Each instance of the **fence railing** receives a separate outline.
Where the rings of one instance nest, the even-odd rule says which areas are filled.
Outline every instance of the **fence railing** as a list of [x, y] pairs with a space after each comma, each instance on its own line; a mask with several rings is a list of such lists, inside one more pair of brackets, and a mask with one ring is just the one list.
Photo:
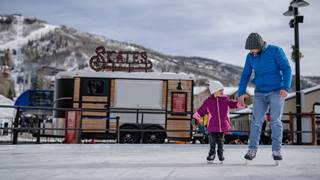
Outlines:
[[[195, 141], [198, 137], [193, 135], [199, 134], [199, 130], [190, 122], [190, 130], [170, 129], [152, 129], [152, 130], [143, 128], [144, 123], [144, 116], [147, 114], [159, 114], [168, 115], [173, 113], [169, 111], [151, 109], [117, 108], [104, 109], [74, 108], [62, 108], [40, 107], [16, 106], [0, 105], [0, 108], [14, 108], [16, 111], [14, 118], [10, 117], [11, 118], [0, 117], [0, 144], [36, 143], [66, 143], [67, 138], [66, 135], [67, 132], [74, 132], [77, 136], [76, 143], [120, 143], [123, 133], [127, 132], [139, 134], [139, 143], [143, 143], [144, 136], [150, 136], [150, 132], [157, 133], [184, 132], [190, 133], [190, 139], [184, 139], [184, 141]], [[136, 124], [139, 125], [137, 129], [127, 128], [120, 128], [121, 120], [120, 116], [112, 117], [108, 116], [104, 117], [90, 117], [93, 118], [99, 118], [106, 121], [113, 122], [116, 126], [107, 128], [88, 128], [84, 129], [82, 126], [82, 116], [80, 119], [80, 123], [79, 127], [61, 127], [45, 126], [52, 122], [52, 117], [39, 117], [35, 116], [35, 121], [26, 123], [26, 124], [20, 123], [24, 121], [22, 114], [28, 112], [25, 110], [49, 111], [78, 112], [82, 115], [82, 112], [102, 112], [113, 113], [136, 114]], [[287, 143], [295, 143], [295, 139], [298, 133], [304, 134], [309, 141], [307, 143], [316, 145], [320, 138], [319, 118], [320, 114], [310, 113], [302, 113], [302, 117], [305, 117], [310, 120], [311, 128], [308, 130], [297, 131], [295, 127], [295, 113], [284, 113], [283, 123], [285, 124], [285, 132], [287, 136]], [[250, 131], [250, 119], [251, 113], [240, 113], [232, 112], [231, 114], [243, 116], [248, 116], [246, 125], [247, 129], [234, 127], [225, 137], [229, 137], [241, 139], [240, 135], [247, 139]], [[95, 137], [89, 138], [82, 137], [84, 133], [90, 131], [105, 133], [107, 132], [112, 138], [105, 138], [95, 139]], [[201, 141], [205, 139], [205, 132], [202, 132], [202, 136], [197, 140]], [[193, 112], [180, 113], [183, 114], [192, 116]], [[262, 133], [270, 133], [270, 130], [262, 130]], [[50, 134], [44, 132], [56, 132]], [[166, 124], [160, 124], [165, 127], [166, 127]], [[175, 112], [174, 114], [180, 114]], [[241, 143], [245, 143], [243, 140]]]

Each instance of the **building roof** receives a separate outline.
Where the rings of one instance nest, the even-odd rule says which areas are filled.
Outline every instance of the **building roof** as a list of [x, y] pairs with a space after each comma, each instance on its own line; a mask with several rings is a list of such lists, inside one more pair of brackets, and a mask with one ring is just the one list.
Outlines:
[[183, 73], [173, 73], [167, 72], [163, 73], [159, 72], [96, 72], [92, 70], [79, 70], [77, 71], [66, 71], [60, 72], [56, 75], [56, 79], [67, 78], [82, 77], [101, 78], [105, 78], [134, 79], [150, 79], [169, 80], [192, 80], [194, 76]]
[[198, 95], [202, 93], [208, 89], [208, 87], [206, 86], [194, 86], [193, 91], [194, 95]]
[[[244, 113], [244, 114], [248, 113], [252, 113], [252, 109], [248, 107], [248, 108], [241, 109], [235, 112], [236, 113]], [[233, 118], [241, 116], [241, 114], [232, 114], [231, 112], [230, 117], [231, 118]]]
[[238, 87], [224, 87], [224, 94], [229, 96], [234, 94], [238, 91]]
[[[236, 94], [238, 91], [238, 87], [224, 87], [224, 95], [230, 96]], [[206, 86], [195, 86], [194, 89], [194, 94], [197, 95], [205, 91], [208, 87]], [[246, 93], [247, 93], [251, 96], [255, 95], [254, 94], [254, 89], [256, 88], [252, 87], [248, 87], [246, 91]]]
[[[315, 91], [320, 90], [320, 85], [319, 85], [309, 88], [301, 90], [302, 93], [307, 94]], [[291, 94], [290, 92], [286, 98], [286, 100], [293, 98], [296, 96], [296, 92], [292, 92]]]
[[[238, 92], [238, 87], [224, 87], [224, 94], [227, 95], [232, 95]], [[255, 88], [253, 87], [247, 87], [246, 92], [248, 94], [251, 96], [255, 95], [254, 94], [254, 92]]]
[[251, 96], [254, 96], [255, 88], [253, 87], [247, 87], [246, 92], [247, 93]]

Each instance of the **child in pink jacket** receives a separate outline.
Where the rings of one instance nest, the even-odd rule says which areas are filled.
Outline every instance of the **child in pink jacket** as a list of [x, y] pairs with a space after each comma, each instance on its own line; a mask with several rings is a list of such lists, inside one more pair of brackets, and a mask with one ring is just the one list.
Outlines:
[[237, 101], [230, 100], [228, 97], [223, 95], [223, 91], [224, 87], [219, 81], [210, 81], [209, 85], [209, 89], [211, 94], [203, 103], [199, 108], [193, 115], [193, 118], [202, 123], [202, 118], [208, 113], [208, 125], [207, 125], [210, 147], [209, 154], [207, 158], [208, 161], [213, 161], [215, 157], [216, 151], [215, 153], [216, 143], [218, 147], [217, 152], [219, 161], [224, 161], [223, 151], [224, 137], [224, 132], [231, 130], [231, 124], [229, 114], [229, 109], [238, 108], [243, 108], [245, 105]]

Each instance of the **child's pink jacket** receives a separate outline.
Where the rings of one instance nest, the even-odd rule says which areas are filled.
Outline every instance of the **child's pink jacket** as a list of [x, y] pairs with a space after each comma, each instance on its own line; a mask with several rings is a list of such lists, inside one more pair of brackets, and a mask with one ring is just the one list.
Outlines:
[[236, 101], [231, 100], [226, 96], [221, 96], [215, 97], [212, 95], [206, 99], [198, 110], [193, 114], [193, 118], [197, 120], [201, 119], [201, 118], [207, 114], [208, 114], [208, 123], [207, 127], [208, 129], [208, 133], [215, 132], [225, 132], [230, 130], [232, 126], [231, 125], [229, 113], [229, 109], [238, 108], [244, 108], [244, 106], [240, 103]]

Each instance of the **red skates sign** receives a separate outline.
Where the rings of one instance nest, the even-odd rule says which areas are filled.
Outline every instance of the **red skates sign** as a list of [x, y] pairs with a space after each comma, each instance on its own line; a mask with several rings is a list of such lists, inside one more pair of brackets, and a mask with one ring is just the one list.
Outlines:
[[171, 105], [172, 113], [185, 113], [187, 108], [187, 93], [183, 92], [172, 92], [172, 103]]
[[147, 53], [145, 52], [131, 51], [106, 51], [104, 47], [102, 46], [100, 46], [95, 49], [96, 55], [92, 56], [90, 60], [89, 64], [92, 69], [96, 71], [126, 71], [130, 72], [137, 71], [143, 71], [147, 72], [152, 69], [152, 63], [147, 57]]

